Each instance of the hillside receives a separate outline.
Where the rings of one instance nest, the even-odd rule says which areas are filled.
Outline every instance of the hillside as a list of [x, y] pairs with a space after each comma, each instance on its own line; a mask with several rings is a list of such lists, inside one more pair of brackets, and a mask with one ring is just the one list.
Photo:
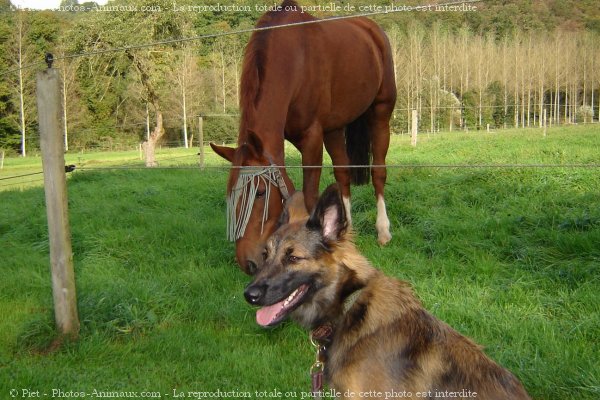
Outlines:
[[[392, 24], [400, 22], [406, 26], [410, 21], [418, 20], [430, 27], [434, 22], [441, 22], [455, 30], [466, 24], [473, 32], [480, 33], [494, 32], [499, 38], [516, 30], [525, 31], [549, 31], [559, 30], [572, 32], [586, 30], [600, 33], [600, 8], [596, 0], [585, 0], [581, 1], [571, 0], [484, 0], [471, 4], [476, 8], [476, 12], [422, 12], [402, 13], [390, 15], [382, 18], [388, 23]], [[442, 0], [428, 1], [409, 0], [409, 1], [397, 3], [414, 6], [426, 4], [442, 4], [447, 2]], [[362, 1], [351, 1], [352, 4], [366, 3]], [[384, 4], [389, 4], [389, 2], [378, 2]]]

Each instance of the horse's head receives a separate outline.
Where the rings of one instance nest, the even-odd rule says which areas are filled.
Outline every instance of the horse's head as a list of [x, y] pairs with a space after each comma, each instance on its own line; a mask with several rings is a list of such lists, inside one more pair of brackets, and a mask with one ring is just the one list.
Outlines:
[[234, 148], [211, 144], [212, 149], [219, 155], [232, 163], [227, 186], [227, 229], [228, 239], [236, 243], [236, 259], [242, 270], [251, 276], [255, 273], [257, 262], [262, 245], [275, 230], [283, 208], [282, 204], [293, 190], [289, 178], [287, 185], [284, 179], [285, 170], [274, 165], [272, 157], [265, 153], [261, 139], [255, 134], [250, 131], [247, 141]]

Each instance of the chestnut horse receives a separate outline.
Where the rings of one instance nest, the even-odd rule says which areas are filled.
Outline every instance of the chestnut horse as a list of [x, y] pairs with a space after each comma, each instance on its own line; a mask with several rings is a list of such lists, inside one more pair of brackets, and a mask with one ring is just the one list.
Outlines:
[[[324, 144], [334, 164], [334, 176], [340, 187], [346, 209], [350, 216], [350, 183], [363, 184], [368, 182], [370, 171], [377, 203], [377, 228], [379, 244], [386, 244], [391, 238], [384, 197], [384, 186], [386, 179], [385, 160], [389, 144], [389, 121], [396, 101], [396, 90], [391, 49], [386, 35], [376, 23], [366, 18], [351, 18], [253, 32], [245, 51], [240, 88], [241, 118], [237, 148], [211, 145], [214, 151], [233, 164], [227, 186], [229, 239], [236, 242], [236, 260], [246, 273], [253, 274], [261, 243], [274, 231], [283, 208], [282, 203], [295, 188], [284, 168], [284, 139], [290, 141], [301, 153], [303, 166], [313, 167], [303, 169], [303, 190], [307, 209], [312, 210], [318, 198]], [[302, 11], [295, 1], [285, 0], [278, 11], [268, 12], [260, 18], [257, 27], [299, 23], [318, 20]]]

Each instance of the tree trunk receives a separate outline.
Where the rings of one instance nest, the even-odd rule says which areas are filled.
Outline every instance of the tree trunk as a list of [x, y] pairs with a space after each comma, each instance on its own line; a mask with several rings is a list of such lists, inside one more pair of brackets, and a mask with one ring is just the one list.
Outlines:
[[23, 54], [22, 50], [23, 40], [23, 30], [22, 11], [19, 11], [19, 17], [18, 50], [18, 61], [19, 71], [18, 75], [19, 79], [19, 91], [20, 119], [21, 141], [21, 153], [22, 157], [26, 157], [26, 129], [25, 118], [24, 99], [23, 68]]
[[568, 111], [569, 91], [568, 82], [565, 86], [565, 94], [564, 113], [564, 120], [565, 124], [568, 124], [569, 120], [568, 119]]
[[158, 108], [156, 111], [156, 125], [148, 140], [144, 142], [143, 146], [145, 153], [145, 167], [157, 167], [158, 165], [155, 154], [156, 145], [160, 138], [164, 135], [163, 120], [162, 112]]
[[[235, 83], [236, 105], [240, 105], [240, 95], [239, 91], [240, 85], [239, 79], [240, 81], [239, 61], [241, 56], [238, 55], [238, 46], [236, 41], [234, 45], [235, 47], [235, 53], [234, 51], [235, 56], [233, 58], [234, 62], [235, 74]], [[396, 51], [394, 47], [392, 54], [395, 54]], [[396, 64], [394, 61], [394, 69], [396, 68]]]
[[[593, 124], [594, 120], [594, 114], [595, 116], [594, 107], [594, 93], [595, 89], [594, 84], [594, 75], [592, 75], [591, 82], [591, 121]], [[592, 69], [593, 71], [593, 67], [592, 65]], [[599, 119], [600, 121], [600, 118], [598, 118]]]
[[67, 85], [66, 64], [63, 68], [63, 88], [62, 92], [63, 96], [63, 127], [64, 133], [63, 131], [65, 151], [68, 151], [68, 133], [67, 110]]
[[221, 59], [221, 70], [222, 90], [223, 112], [225, 115], [226, 111], [226, 85], [225, 72], [226, 64], [225, 66], [224, 52], [222, 48], [221, 49], [220, 53]]
[[150, 119], [148, 102], [146, 102], [146, 140], [149, 140], [150, 136]]
[[556, 125], [560, 124], [560, 94], [559, 67], [560, 69], [559, 62], [559, 52], [558, 37], [555, 37], [555, 55], [554, 53], [555, 59], [555, 91], [554, 122]]
[[521, 127], [524, 128], [526, 123], [525, 120], [526, 105], [526, 101], [525, 96], [526, 98], [525, 83], [525, 73], [524, 62], [522, 62], [521, 69]]
[[148, 140], [144, 143], [145, 147], [146, 161], [146, 167], [154, 167], [158, 166], [155, 156], [155, 147], [164, 134], [163, 119], [162, 111], [159, 102], [159, 98], [154, 89], [153, 85], [151, 84], [147, 70], [140, 60], [135, 54], [128, 50], [126, 50], [126, 55], [131, 61], [133, 63], [139, 74], [141, 83], [147, 93], [148, 102], [153, 105], [156, 116], [156, 125]]
[[[456, 102], [452, 101], [452, 106], [450, 109], [450, 116], [449, 129], [452, 133], [453, 127], [453, 121], [455, 113], [455, 103]], [[450, 68], [449, 77], [450, 81], [449, 86], [449, 93], [453, 96], [454, 96], [453, 87], [453, 77], [452, 64], [450, 64]]]
[[[545, 58], [542, 54], [539, 58], [542, 64], [541, 70], [539, 72], [539, 93], [538, 97], [539, 107], [539, 126], [542, 127], [545, 125], [545, 121], [543, 121], [542, 117], [544, 110], [545, 104], [544, 106], [545, 100], [545, 90], [544, 85], [545, 87], [546, 71], [547, 71], [546, 66]], [[545, 47], [542, 48], [542, 52]]]
[[[25, 118], [24, 101], [23, 74], [22, 69], [19, 69], [19, 89], [20, 111], [20, 119], [21, 141], [21, 155], [26, 158], [26, 129]], [[19, 59], [19, 68], [21, 68], [21, 59]]]
[[504, 105], [503, 112], [503, 126], [505, 130], [507, 127], [508, 103], [508, 74], [506, 61], [507, 45], [507, 40], [506, 36], [503, 41], [502, 52], [502, 77], [504, 93], [503, 94], [503, 101]]
[[[587, 90], [586, 79], [586, 66], [587, 58], [583, 63], [583, 95], [582, 104], [585, 108], [586, 105], [587, 99], [586, 88]], [[587, 113], [584, 107], [584, 114], [583, 112], [584, 118], [584, 123], [587, 123]]]
[[183, 127], [184, 145], [186, 149], [189, 148], [188, 141], [187, 122], [186, 95], [186, 84], [185, 79], [182, 83], [182, 103], [183, 123]]
[[[532, 74], [527, 74], [527, 94], [526, 117], [526, 122], [528, 129], [530, 126], [531, 104], [531, 91], [532, 83], [531, 85], [532, 78]], [[527, 54], [526, 58], [530, 61], [530, 69], [533, 62], [532, 53], [531, 32], [529, 35], [528, 41]]]

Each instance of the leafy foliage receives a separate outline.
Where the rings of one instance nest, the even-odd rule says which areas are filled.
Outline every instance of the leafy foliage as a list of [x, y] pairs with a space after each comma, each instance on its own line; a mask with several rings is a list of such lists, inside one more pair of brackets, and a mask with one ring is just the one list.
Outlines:
[[[237, 135], [232, 125], [237, 113], [239, 79], [243, 50], [250, 34], [245, 34], [176, 43], [165, 43], [130, 51], [144, 68], [149, 79], [144, 82], [135, 64], [125, 51], [100, 53], [109, 49], [250, 28], [262, 13], [259, 6], [266, 6], [262, 0], [243, 0], [235, 3], [242, 11], [225, 11], [217, 7], [224, 2], [208, 0], [201, 3], [191, 0], [113, 0], [101, 11], [95, 11], [99, 6], [93, 2], [80, 4], [89, 12], [24, 11], [15, 9], [8, 0], [0, 0], [0, 73], [8, 71], [0, 82], [0, 147], [18, 151], [20, 146], [20, 111], [18, 78], [14, 69], [18, 67], [16, 26], [19, 20], [24, 22], [23, 59], [25, 65], [42, 61], [45, 52], [49, 51], [60, 57], [68, 54], [99, 53], [92, 56], [70, 58], [55, 62], [56, 66], [65, 71], [67, 110], [68, 139], [73, 149], [82, 148], [110, 138], [125, 142], [143, 141], [147, 117], [154, 124], [156, 110], [149, 99], [147, 83], [156, 94], [165, 119], [166, 141], [182, 141], [183, 117], [191, 124], [199, 114], [229, 114], [220, 121], [215, 118], [208, 122], [206, 137], [227, 142]], [[507, 83], [508, 78], [475, 83], [474, 54], [464, 54], [465, 60], [460, 61], [462, 43], [471, 43], [469, 52], [489, 45], [490, 52], [480, 59], [498, 59], [501, 42], [509, 37], [511, 61], [525, 50], [524, 38], [533, 35], [536, 46], [546, 45], [544, 41], [535, 39], [555, 32], [572, 32], [562, 48], [576, 48], [579, 53], [586, 53], [586, 72], [582, 68], [576, 72], [580, 93], [584, 74], [589, 85], [573, 106], [585, 105], [593, 92], [598, 100], [600, 77], [592, 78], [599, 64], [597, 47], [582, 45], [584, 29], [600, 32], [600, 11], [593, 0], [540, 1], [488, 0], [476, 4], [476, 12], [400, 12], [374, 17], [397, 40], [393, 45], [397, 54], [399, 98], [398, 109], [419, 105], [420, 128], [427, 130], [461, 126], [508, 125], [514, 122], [515, 105], [502, 103], [507, 99], [498, 90], [516, 90]], [[23, 69], [25, 134], [33, 147], [37, 141], [35, 101], [35, 68]], [[387, 0], [337, 1], [341, 6], [352, 5], [357, 13], [360, 5], [390, 6]], [[429, 73], [430, 63], [423, 62], [434, 53], [433, 38], [447, 52], [436, 61], [435, 72]], [[405, 131], [410, 123], [405, 110], [399, 110], [393, 124], [395, 132]], [[573, 83], [567, 81], [570, 74], [566, 69], [558, 74], [561, 81], [558, 91], [563, 100]], [[597, 118], [597, 107], [588, 111], [572, 111], [569, 118]], [[564, 54], [556, 49], [542, 52], [549, 56], [546, 68]], [[459, 99], [466, 115], [457, 117], [452, 96]], [[418, 48], [407, 47], [416, 31], [420, 35]], [[65, 8], [78, 6], [77, 0], [63, 0], [61, 4]], [[187, 53], [192, 55], [194, 68], [184, 67]], [[483, 114], [482, 103], [496, 108]], [[319, 5], [317, 0], [304, 0], [300, 4]], [[315, 16], [330, 17], [330, 13], [316, 11]], [[406, 68], [418, 75], [406, 79]], [[555, 94], [547, 89], [545, 95], [549, 102]], [[188, 89], [183, 102], [182, 84]], [[533, 63], [531, 59], [522, 58], [522, 62]], [[588, 43], [599, 43], [596, 36]], [[406, 87], [402, 81], [411, 80]], [[458, 88], [459, 79], [464, 87]]]

